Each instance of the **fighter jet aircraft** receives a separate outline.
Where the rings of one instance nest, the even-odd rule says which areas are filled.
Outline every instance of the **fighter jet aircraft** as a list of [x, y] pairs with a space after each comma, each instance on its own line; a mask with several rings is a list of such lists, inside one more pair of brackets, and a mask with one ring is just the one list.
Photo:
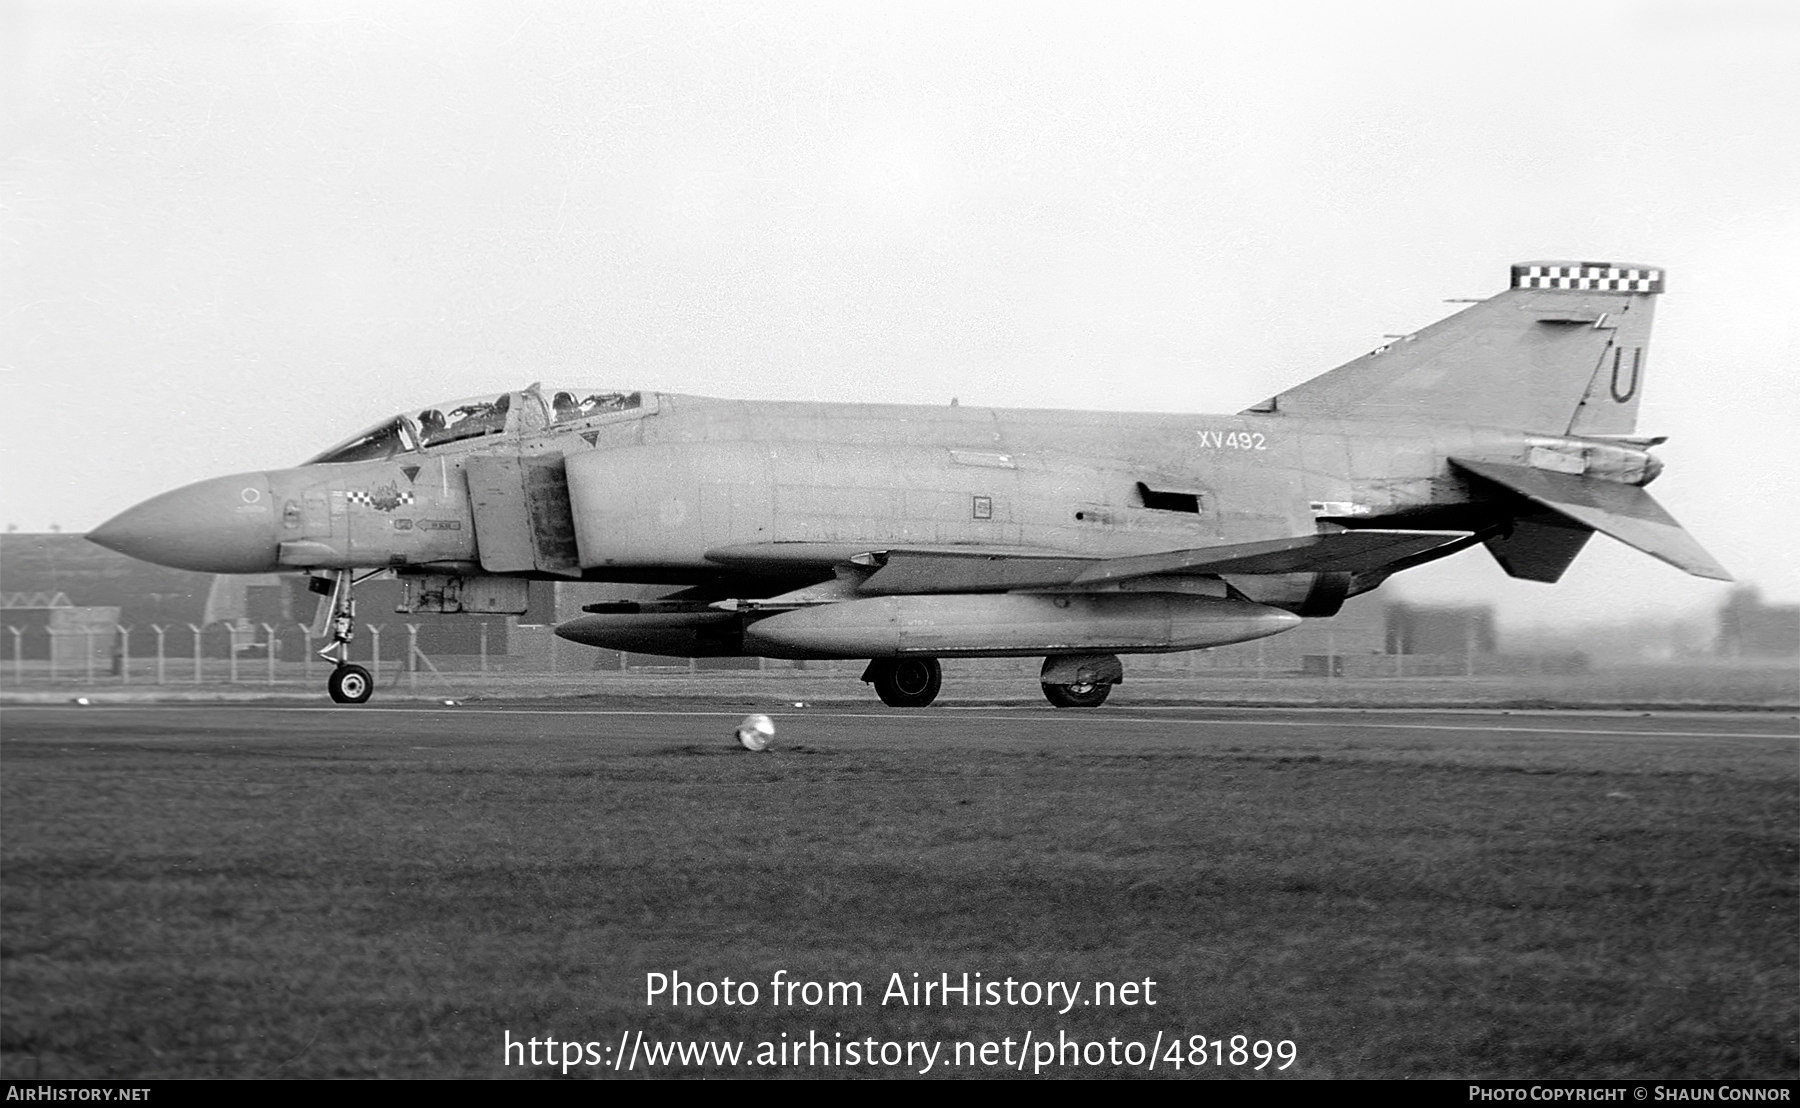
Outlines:
[[529, 579], [666, 585], [660, 598], [601, 600], [555, 631], [574, 642], [656, 655], [870, 659], [864, 678], [889, 706], [924, 707], [940, 692], [942, 657], [1043, 656], [1042, 691], [1058, 707], [1098, 707], [1124, 675], [1119, 655], [1193, 650], [1256, 639], [1324, 616], [1398, 572], [1481, 544], [1515, 578], [1555, 583], [1596, 530], [1699, 577], [1730, 577], [1644, 489], [1662, 467], [1635, 426], [1654, 306], [1666, 279], [1655, 266], [1551, 260], [1513, 266], [1508, 289], [1236, 414], [1222, 416], [738, 401], [625, 390], [532, 387], [395, 414], [299, 466], [205, 480], [134, 506], [88, 535], [99, 544], [158, 564], [214, 573], [305, 572], [328, 601], [332, 699], [347, 704], [369, 699], [370, 674], [347, 660], [355, 625], [352, 585], [380, 572], [405, 581], [408, 612], [521, 613]]

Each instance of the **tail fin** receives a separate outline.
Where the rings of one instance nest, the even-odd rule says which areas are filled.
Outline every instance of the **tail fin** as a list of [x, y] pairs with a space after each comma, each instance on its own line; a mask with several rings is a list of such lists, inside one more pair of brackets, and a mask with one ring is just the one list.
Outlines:
[[1556, 435], [1625, 436], [1634, 431], [1656, 296], [1664, 290], [1663, 269], [1623, 263], [1550, 261], [1516, 264], [1506, 291], [1266, 400], [1248, 411], [1342, 418], [1465, 423]]

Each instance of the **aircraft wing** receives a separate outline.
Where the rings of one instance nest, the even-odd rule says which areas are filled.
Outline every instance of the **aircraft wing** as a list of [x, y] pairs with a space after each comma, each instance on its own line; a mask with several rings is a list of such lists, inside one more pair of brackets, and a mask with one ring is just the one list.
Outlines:
[[1393, 562], [1463, 539], [1462, 532], [1399, 530], [1347, 529], [1270, 541], [1228, 545], [1105, 560], [1082, 574], [1075, 583], [1085, 584], [1158, 574], [1239, 574], [1250, 575], [1325, 572], [1363, 573], [1379, 569]]
[[1345, 529], [1272, 540], [1109, 558], [1032, 548], [935, 546], [857, 548], [835, 543], [772, 543], [733, 547], [709, 552], [708, 559], [738, 568], [853, 563], [873, 570], [855, 591], [863, 595], [900, 595], [991, 592], [1015, 589], [1096, 586], [1156, 575], [1282, 574], [1308, 572], [1367, 572], [1465, 538], [1460, 532]]
[[1528, 467], [1452, 457], [1451, 463], [1476, 476], [1503, 487], [1582, 526], [1596, 530], [1695, 576], [1730, 581], [1733, 577], [1683, 529], [1652, 496], [1641, 487]]

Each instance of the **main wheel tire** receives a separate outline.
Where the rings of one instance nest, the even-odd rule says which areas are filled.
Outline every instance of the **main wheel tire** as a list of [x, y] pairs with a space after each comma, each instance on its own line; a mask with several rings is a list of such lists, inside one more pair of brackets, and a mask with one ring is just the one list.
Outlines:
[[1043, 684], [1041, 687], [1048, 701], [1058, 708], [1093, 708], [1104, 704], [1113, 686], [1108, 683], [1073, 685]]
[[933, 702], [941, 689], [942, 679], [941, 665], [936, 658], [918, 658], [910, 657], [886, 661], [878, 667], [872, 679], [877, 694], [885, 704], [895, 707], [925, 707]]
[[340, 704], [362, 704], [369, 700], [374, 690], [373, 680], [369, 672], [359, 665], [344, 664], [335, 668], [328, 679], [328, 692], [333, 701]]

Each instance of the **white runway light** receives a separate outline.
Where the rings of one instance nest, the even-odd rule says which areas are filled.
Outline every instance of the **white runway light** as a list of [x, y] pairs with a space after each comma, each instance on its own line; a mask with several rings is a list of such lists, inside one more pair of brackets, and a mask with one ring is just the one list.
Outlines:
[[737, 740], [745, 749], [755, 752], [761, 752], [767, 750], [773, 738], [775, 729], [773, 721], [767, 715], [755, 714], [746, 717], [740, 724], [736, 733]]

